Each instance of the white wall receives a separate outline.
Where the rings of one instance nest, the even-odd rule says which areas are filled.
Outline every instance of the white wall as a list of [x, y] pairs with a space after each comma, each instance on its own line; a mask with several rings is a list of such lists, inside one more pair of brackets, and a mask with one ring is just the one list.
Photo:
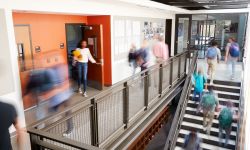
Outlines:
[[12, 17], [12, 11], [9, 9], [0, 9], [0, 27], [1, 25], [0, 32], [0, 64], [0, 99], [8, 103], [13, 104], [16, 108], [21, 121], [21, 125], [24, 126], [25, 122], [23, 110], [23, 106], [21, 96], [20, 84], [17, 57], [17, 53], [15, 41], [14, 31]]

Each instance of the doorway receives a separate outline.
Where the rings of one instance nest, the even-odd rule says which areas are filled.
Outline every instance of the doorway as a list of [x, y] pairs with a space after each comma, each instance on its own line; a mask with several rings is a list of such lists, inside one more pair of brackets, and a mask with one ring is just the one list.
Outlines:
[[[32, 47], [30, 28], [30, 26], [28, 25], [15, 25], [14, 28], [16, 44], [17, 44], [18, 56], [19, 69], [20, 73], [20, 77], [22, 93], [25, 93], [25, 91], [27, 83], [29, 76], [29, 71], [33, 69], [34, 67]], [[23, 100], [24, 108], [28, 108], [34, 105], [36, 103], [29, 98], [24, 98]]]
[[169, 48], [169, 56], [171, 56], [171, 43], [172, 39], [171, 41], [172, 33], [172, 19], [166, 19], [166, 23], [165, 34], [165, 43], [167, 43]]
[[175, 35], [175, 55], [183, 52], [190, 49], [189, 44], [191, 32], [191, 27], [192, 15], [181, 14], [177, 14], [176, 17], [176, 21], [175, 26], [176, 24]]
[[77, 66], [72, 66], [73, 57], [72, 56], [72, 51], [76, 49], [79, 42], [83, 39], [88, 42], [88, 47], [90, 50], [91, 54], [96, 61], [98, 63], [94, 64], [90, 63], [88, 65], [88, 86], [99, 90], [102, 90], [104, 86], [104, 79], [103, 58], [103, 29], [102, 25], [96, 25], [76, 24], [67, 24], [65, 25], [66, 29], [66, 36], [67, 50], [68, 62], [69, 70], [69, 74], [72, 79], [77, 80], [78, 78], [78, 71]]

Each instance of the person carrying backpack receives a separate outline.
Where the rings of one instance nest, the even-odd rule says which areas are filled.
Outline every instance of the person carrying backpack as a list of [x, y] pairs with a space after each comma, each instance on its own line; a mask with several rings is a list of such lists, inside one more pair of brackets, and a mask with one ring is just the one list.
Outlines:
[[239, 45], [236, 41], [234, 37], [233, 39], [232, 37], [228, 39], [229, 42], [226, 47], [226, 51], [225, 62], [227, 62], [231, 64], [232, 64], [232, 72], [231, 79], [234, 80], [235, 72], [235, 66], [237, 61], [240, 54], [240, 50]]
[[208, 71], [207, 73], [209, 77], [210, 75], [210, 84], [214, 83], [213, 82], [213, 76], [217, 62], [218, 60], [218, 64], [220, 59], [221, 59], [221, 54], [220, 49], [216, 46], [218, 46], [218, 43], [215, 41], [211, 41], [211, 47], [208, 48], [206, 54], [207, 61], [208, 67]]
[[232, 126], [232, 124], [233, 120], [237, 120], [237, 116], [235, 119], [234, 117], [235, 111], [231, 108], [233, 107], [233, 103], [229, 101], [226, 103], [226, 107], [222, 109], [218, 117], [219, 123], [219, 141], [221, 146], [222, 140], [223, 130], [225, 130], [226, 136], [225, 141], [225, 145], [223, 146], [227, 146], [228, 142], [228, 141], [230, 137]]
[[214, 117], [214, 113], [218, 108], [218, 99], [216, 94], [214, 93], [213, 88], [214, 87], [210, 86], [208, 88], [208, 93], [204, 94], [200, 103], [197, 110], [197, 113], [201, 111], [202, 108], [203, 112], [203, 123], [204, 131], [206, 131], [208, 135], [210, 135], [210, 131], [213, 121]]

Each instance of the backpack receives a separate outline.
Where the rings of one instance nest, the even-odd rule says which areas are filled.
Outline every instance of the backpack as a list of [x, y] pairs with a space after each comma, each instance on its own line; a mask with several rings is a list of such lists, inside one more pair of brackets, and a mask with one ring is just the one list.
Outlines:
[[207, 49], [207, 58], [211, 59], [215, 59], [217, 55], [217, 49], [213, 47], [211, 47]]
[[240, 53], [239, 47], [238, 43], [232, 43], [229, 49], [229, 52], [232, 57], [239, 57]]
[[202, 100], [202, 104], [203, 110], [207, 111], [211, 111], [216, 104], [216, 100], [214, 95], [210, 93], [203, 95]]
[[225, 108], [220, 112], [219, 116], [218, 120], [219, 118], [219, 125], [223, 128], [229, 128], [231, 126], [233, 119], [233, 115], [230, 109], [229, 108]]

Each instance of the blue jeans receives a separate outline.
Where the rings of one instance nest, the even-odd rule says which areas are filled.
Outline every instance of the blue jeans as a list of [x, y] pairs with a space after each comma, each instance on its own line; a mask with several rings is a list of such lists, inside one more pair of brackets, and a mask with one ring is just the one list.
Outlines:
[[88, 63], [84, 63], [78, 62], [78, 88], [81, 88], [82, 80], [83, 82], [83, 89], [85, 93], [87, 86], [87, 75], [88, 67]]
[[235, 75], [235, 66], [237, 62], [238, 58], [239, 57], [230, 57], [228, 63], [232, 65], [232, 77], [236, 76]]
[[[202, 92], [197, 92], [199, 91], [194, 90], [193, 97], [193, 101], [200, 102], [200, 100], [202, 96]], [[198, 98], [196, 98], [196, 95], [198, 95]]]

